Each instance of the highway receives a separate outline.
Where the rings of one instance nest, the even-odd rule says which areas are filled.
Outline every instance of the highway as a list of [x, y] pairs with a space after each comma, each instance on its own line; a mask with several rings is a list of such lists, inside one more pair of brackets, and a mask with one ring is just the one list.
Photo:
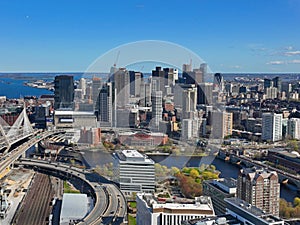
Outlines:
[[56, 131], [48, 131], [41, 133], [36, 133], [37, 137], [33, 138], [14, 149], [7, 153], [1, 156], [0, 161], [1, 165], [0, 166], [0, 174], [2, 174], [6, 168], [7, 168], [16, 160], [29, 149], [29, 148], [37, 143], [42, 140], [50, 136], [64, 132], [65, 131], [58, 130]]
[[[59, 171], [76, 177], [82, 180], [89, 185], [95, 194], [95, 205], [91, 212], [80, 222], [77, 224], [84, 225], [112, 224], [116, 225], [123, 224], [126, 219], [127, 211], [127, 204], [125, 198], [118, 188], [114, 184], [110, 182], [104, 183], [100, 183], [98, 177], [96, 177], [100, 175], [92, 174], [90, 171], [71, 166], [70, 165], [58, 162], [53, 162], [35, 159], [22, 158], [15, 162], [16, 165], [21, 165], [34, 167], [38, 167], [54, 171]], [[91, 177], [94, 178], [90, 180], [86, 177]]]

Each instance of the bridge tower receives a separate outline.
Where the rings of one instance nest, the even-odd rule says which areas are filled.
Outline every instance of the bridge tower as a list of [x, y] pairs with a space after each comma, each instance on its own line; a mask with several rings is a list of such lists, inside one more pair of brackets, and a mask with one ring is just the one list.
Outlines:
[[10, 125], [1, 117], [0, 118], [0, 150], [4, 148], [5, 148], [5, 152], [3, 153], [7, 153], [12, 144], [15, 143], [25, 137], [31, 135], [35, 132], [34, 131], [27, 115], [25, 105], [24, 108], [12, 126], [8, 126]]

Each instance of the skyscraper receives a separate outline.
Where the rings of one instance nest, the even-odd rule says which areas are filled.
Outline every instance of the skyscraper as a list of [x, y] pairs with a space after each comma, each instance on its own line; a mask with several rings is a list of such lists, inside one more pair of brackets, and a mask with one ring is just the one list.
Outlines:
[[103, 85], [99, 92], [96, 108], [97, 111], [98, 121], [103, 122], [105, 122], [101, 124], [113, 125], [112, 124], [112, 84], [113, 83], [109, 82]]
[[54, 90], [55, 88], [54, 95], [54, 101], [55, 99], [54, 105], [54, 109], [65, 108], [73, 109], [74, 105], [74, 81], [73, 76], [63, 75], [59, 75], [61, 76], [56, 76], [54, 82]]
[[125, 69], [127, 68], [120, 68], [119, 70], [114, 73], [114, 86], [116, 93], [116, 95], [117, 99], [115, 100], [118, 107], [124, 107], [129, 103], [130, 87], [130, 79], [129, 72]]
[[143, 73], [139, 72], [131, 71], [129, 71], [130, 81], [130, 95], [133, 96], [139, 96], [140, 94], [141, 83], [143, 78]]
[[216, 90], [220, 92], [223, 92], [224, 90], [224, 80], [223, 76], [219, 73], [215, 73], [217, 74], [214, 74], [214, 90]]
[[96, 104], [98, 97], [101, 86], [101, 79], [98, 77], [93, 77], [92, 80], [92, 100], [95, 107], [96, 105]]
[[295, 139], [300, 140], [300, 118], [292, 118], [288, 120], [288, 134], [289, 134], [291, 138]]
[[218, 111], [213, 111], [212, 114], [212, 137], [215, 138], [223, 138], [232, 134], [233, 118], [233, 114], [225, 111], [220, 112]]
[[84, 99], [86, 95], [86, 87], [87, 89], [86, 83], [86, 79], [85, 78], [81, 78], [79, 82], [79, 89], [81, 89], [81, 99]]
[[181, 85], [182, 90], [183, 88], [182, 95], [182, 117], [185, 119], [193, 119], [194, 117], [193, 113], [196, 111], [197, 99], [197, 90], [196, 85], [190, 84], [192, 85]]
[[271, 172], [263, 170], [258, 170], [254, 168], [246, 168], [240, 170], [237, 181], [237, 197], [260, 209], [275, 216], [279, 216], [279, 205], [280, 185], [278, 182], [278, 177], [277, 172], [273, 171]]
[[153, 92], [152, 93], [152, 117], [151, 126], [154, 130], [158, 130], [159, 126], [159, 123], [162, 119], [162, 92], [160, 91], [155, 91]]
[[263, 113], [262, 116], [262, 140], [271, 141], [278, 141], [282, 139], [282, 114], [270, 113]]
[[211, 105], [213, 100], [212, 94], [213, 90], [213, 84], [211, 83], [199, 83], [201, 84], [197, 85], [197, 104], [206, 104]]
[[282, 86], [281, 82], [281, 78], [280, 77], [276, 77], [272, 79], [273, 83], [273, 87], [276, 87], [278, 92], [281, 92], [282, 87], [280, 86]]

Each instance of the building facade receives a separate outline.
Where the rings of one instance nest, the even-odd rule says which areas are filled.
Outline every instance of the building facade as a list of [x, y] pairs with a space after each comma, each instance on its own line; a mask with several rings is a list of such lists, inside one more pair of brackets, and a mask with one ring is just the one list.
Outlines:
[[203, 181], [203, 194], [207, 196], [211, 196], [212, 203], [214, 207], [215, 212], [217, 215], [221, 215], [226, 213], [226, 203], [223, 199], [228, 198], [235, 197], [236, 193], [237, 181], [232, 178], [222, 178], [220, 179]]
[[182, 221], [199, 218], [203, 218], [209, 216], [214, 216], [214, 210], [211, 201], [210, 197], [205, 196], [197, 197], [194, 203], [159, 203], [155, 200], [153, 196], [148, 194], [143, 193], [139, 193], [136, 198], [137, 206], [137, 217], [136, 217], [138, 225], [181, 225]]
[[300, 140], [300, 119], [298, 118], [292, 118], [288, 120], [288, 136], [289, 134], [291, 138], [294, 139]]
[[237, 181], [237, 197], [262, 210], [266, 212], [275, 216], [279, 216], [279, 205], [280, 185], [278, 181], [278, 176], [276, 171], [269, 172], [264, 170], [260, 170], [253, 168], [246, 168], [240, 170]]
[[155, 174], [154, 161], [151, 159], [135, 150], [123, 150], [115, 153], [113, 157], [114, 162], [114, 181], [119, 184], [121, 190], [126, 196], [130, 196], [134, 193], [143, 192], [150, 193], [154, 192], [155, 188]]
[[276, 141], [280, 141], [282, 138], [282, 114], [270, 113], [263, 113], [262, 116], [262, 140], [275, 142]]
[[241, 224], [254, 225], [284, 225], [285, 221], [280, 219], [279, 217], [271, 215], [256, 207], [250, 204], [249, 203], [238, 198], [226, 198], [225, 201], [227, 205], [226, 208], [226, 213], [230, 214], [231, 215], [240, 221], [241, 221]]
[[213, 111], [212, 114], [212, 137], [217, 139], [221, 138], [221, 139], [227, 136], [232, 135], [233, 118], [233, 114], [229, 112], [223, 111], [221, 112], [217, 111]]
[[65, 108], [73, 109], [74, 107], [74, 80], [73, 76], [63, 75], [59, 75], [61, 76], [56, 76], [54, 82], [54, 109]]

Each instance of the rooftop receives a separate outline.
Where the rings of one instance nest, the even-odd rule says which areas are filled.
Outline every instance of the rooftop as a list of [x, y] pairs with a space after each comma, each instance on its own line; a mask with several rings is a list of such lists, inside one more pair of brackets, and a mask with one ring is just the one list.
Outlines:
[[70, 220], [78, 220], [84, 218], [90, 210], [89, 206], [89, 202], [88, 198], [86, 194], [71, 194], [67, 193], [69, 194], [63, 194], [62, 206], [61, 211], [60, 220], [60, 224], [69, 224]]
[[190, 203], [158, 203], [158, 202], [155, 197], [151, 194], [139, 193], [138, 195], [140, 199], [143, 199], [146, 203], [148, 207], [153, 209], [153, 210], [157, 209], [161, 209], [180, 210], [198, 210], [213, 211], [213, 207], [210, 196], [205, 196], [195, 197], [194, 201]]
[[58, 116], [81, 116], [79, 115], [88, 116], [94, 116], [94, 113], [92, 112], [80, 111], [64, 110], [55, 110], [55, 115]]
[[154, 164], [154, 161], [147, 156], [142, 154], [136, 150], [123, 150], [115, 153], [114, 156], [119, 159], [120, 163], [124, 162], [125, 163], [139, 163]]
[[203, 218], [194, 219], [187, 221], [185, 221], [181, 224], [186, 225], [211, 225], [215, 224], [230, 225], [235, 225], [244, 224], [236, 218], [231, 215], [227, 215], [227, 214], [225, 215], [215, 216]]
[[266, 222], [278, 222], [282, 221], [280, 218], [267, 214], [262, 210], [238, 198], [227, 198], [223, 200], [227, 201], [226, 202], [239, 208], [246, 212], [246, 213], [251, 214], [256, 217]]

